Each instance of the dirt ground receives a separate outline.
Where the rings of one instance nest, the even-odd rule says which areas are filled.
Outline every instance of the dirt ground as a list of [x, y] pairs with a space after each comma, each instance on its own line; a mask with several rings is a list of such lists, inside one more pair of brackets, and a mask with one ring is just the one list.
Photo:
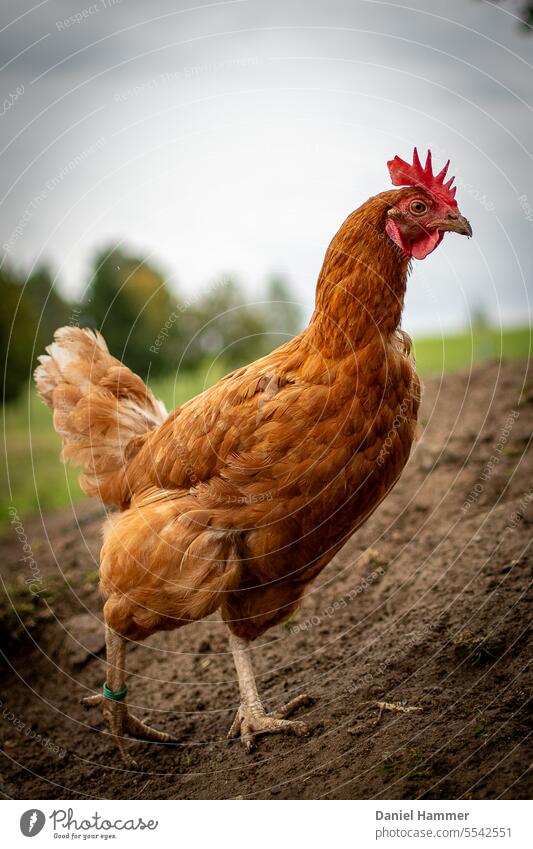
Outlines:
[[[9, 532], [0, 542], [0, 571], [18, 610], [30, 627], [14, 641], [3, 635], [7, 659], [0, 681], [0, 792], [12, 798], [435, 798], [525, 798], [530, 796], [531, 671], [530, 594], [532, 565], [533, 481], [530, 445], [533, 422], [533, 379], [525, 362], [490, 365], [426, 383], [422, 412], [422, 437], [399, 484], [362, 530], [354, 536], [311, 588], [295, 620], [274, 629], [255, 645], [254, 658], [260, 690], [270, 708], [305, 690], [315, 702], [300, 712], [312, 727], [308, 738], [264, 737], [251, 755], [225, 736], [237, 706], [237, 685], [223, 627], [216, 617], [128, 648], [130, 704], [139, 716], [180, 739], [172, 746], [130, 742], [138, 770], [125, 773], [97, 709], [86, 713], [78, 699], [100, 688], [104, 679], [103, 642], [97, 575], [102, 509], [92, 501], [20, 523], [15, 512]], [[27, 604], [23, 582], [37, 595]]]

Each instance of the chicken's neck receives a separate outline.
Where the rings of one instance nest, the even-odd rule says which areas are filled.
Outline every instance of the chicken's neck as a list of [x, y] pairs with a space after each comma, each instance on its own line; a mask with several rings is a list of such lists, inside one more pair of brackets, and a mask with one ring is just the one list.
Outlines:
[[331, 356], [342, 356], [367, 344], [378, 334], [388, 339], [399, 326], [403, 307], [409, 261], [387, 236], [384, 229], [386, 210], [382, 195], [371, 199], [348, 217], [333, 239], [327, 251], [317, 285], [316, 306], [308, 331], [313, 345]]

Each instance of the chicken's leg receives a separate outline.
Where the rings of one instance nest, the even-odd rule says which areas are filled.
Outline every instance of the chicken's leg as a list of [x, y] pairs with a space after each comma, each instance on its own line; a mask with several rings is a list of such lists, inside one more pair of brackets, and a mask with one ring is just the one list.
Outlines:
[[249, 651], [249, 643], [245, 640], [235, 636], [230, 632], [229, 640], [238, 676], [241, 702], [232, 725], [228, 733], [228, 737], [233, 738], [240, 736], [242, 743], [247, 751], [251, 751], [255, 743], [255, 736], [263, 734], [288, 732], [302, 737], [308, 733], [308, 726], [303, 721], [293, 721], [285, 719], [302, 705], [310, 704], [312, 700], [306, 695], [300, 695], [294, 698], [274, 712], [267, 714], [259, 698]]
[[125, 685], [125, 671], [124, 667], [126, 640], [106, 625], [107, 680], [103, 693], [83, 698], [81, 703], [88, 707], [98, 704], [102, 705], [103, 714], [107, 721], [112, 735], [116, 737], [117, 745], [123, 762], [128, 766], [135, 766], [135, 762], [126, 751], [123, 738], [126, 733], [138, 739], [156, 742], [169, 742], [175, 740], [172, 736], [166, 733], [158, 731], [146, 725], [136, 717], [129, 713], [128, 706], [124, 700], [128, 690]]

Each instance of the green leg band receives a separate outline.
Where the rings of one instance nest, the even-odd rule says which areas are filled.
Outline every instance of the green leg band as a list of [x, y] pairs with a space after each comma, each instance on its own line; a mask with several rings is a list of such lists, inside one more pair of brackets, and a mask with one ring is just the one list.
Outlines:
[[104, 682], [103, 687], [103, 694], [104, 698], [114, 701], [120, 701], [125, 698], [128, 692], [128, 689], [126, 685], [117, 692], [113, 692], [108, 686], [107, 682]]

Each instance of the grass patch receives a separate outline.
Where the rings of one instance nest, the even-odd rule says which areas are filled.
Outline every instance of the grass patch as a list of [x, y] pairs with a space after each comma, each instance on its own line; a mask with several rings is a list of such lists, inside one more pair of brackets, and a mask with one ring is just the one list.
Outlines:
[[412, 750], [406, 765], [406, 777], [411, 780], [417, 781], [421, 781], [432, 776], [436, 772], [437, 762], [434, 755], [425, 753], [418, 750]]
[[480, 635], [475, 635], [469, 632], [462, 632], [453, 638], [453, 644], [456, 652], [467, 661], [470, 665], [474, 666], [495, 661], [502, 653], [505, 647], [500, 639], [496, 638], [492, 634]]
[[489, 327], [481, 326], [460, 334], [442, 337], [422, 338], [414, 341], [414, 351], [417, 363], [417, 369], [422, 377], [466, 369], [485, 361], [494, 360], [527, 359], [531, 354], [532, 340], [532, 329], [528, 327], [511, 329], [502, 331]]
[[84, 586], [92, 587], [96, 586], [99, 580], [99, 569], [95, 569], [97, 570], [92, 570], [84, 574], [83, 578], [83, 582]]
[[37, 595], [30, 591], [29, 587], [21, 581], [16, 583], [5, 585], [0, 592], [0, 642], [5, 646], [10, 646], [19, 640], [25, 632], [34, 630], [40, 619], [47, 616], [42, 599], [51, 597], [51, 591], [42, 589]]
[[70, 500], [80, 499], [81, 492], [77, 483], [78, 472], [72, 468], [63, 466], [59, 461], [60, 441], [52, 426], [50, 411], [41, 401], [32, 389], [4, 408], [4, 460], [0, 472], [0, 503], [2, 519], [8, 522], [7, 509], [12, 504], [21, 516], [41, 509], [45, 510], [65, 505]]

